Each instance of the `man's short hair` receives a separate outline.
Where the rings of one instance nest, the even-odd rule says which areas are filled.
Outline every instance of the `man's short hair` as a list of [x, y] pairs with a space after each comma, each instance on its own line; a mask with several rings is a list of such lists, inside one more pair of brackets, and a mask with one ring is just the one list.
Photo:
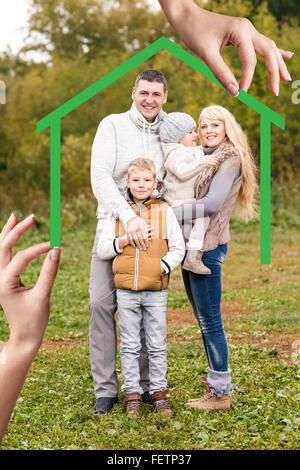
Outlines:
[[129, 164], [128, 169], [128, 176], [130, 176], [130, 173], [136, 169], [143, 170], [147, 170], [151, 171], [155, 179], [156, 175], [156, 170], [153, 161], [149, 159], [145, 158], [136, 158]]
[[167, 81], [165, 77], [160, 71], [152, 69], [151, 69], [141, 72], [137, 77], [135, 83], [135, 87], [136, 89], [140, 80], [145, 80], [151, 82], [158, 82], [163, 84], [164, 88], [164, 94], [167, 90]]

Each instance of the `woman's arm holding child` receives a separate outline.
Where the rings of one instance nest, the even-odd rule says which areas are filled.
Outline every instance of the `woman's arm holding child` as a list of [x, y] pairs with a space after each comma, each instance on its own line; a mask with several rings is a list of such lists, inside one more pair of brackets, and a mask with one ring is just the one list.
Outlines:
[[[200, 217], [210, 216], [216, 212], [222, 207], [234, 181], [240, 176], [240, 166], [231, 166], [221, 171], [220, 171], [226, 162], [228, 162], [237, 157], [231, 157], [221, 164], [219, 169], [213, 178], [208, 192], [205, 197], [199, 199], [194, 202], [189, 210], [184, 211], [184, 206], [178, 206], [173, 209], [175, 216], [179, 222], [190, 222], [190, 221]], [[201, 210], [197, 209], [201, 206]]]

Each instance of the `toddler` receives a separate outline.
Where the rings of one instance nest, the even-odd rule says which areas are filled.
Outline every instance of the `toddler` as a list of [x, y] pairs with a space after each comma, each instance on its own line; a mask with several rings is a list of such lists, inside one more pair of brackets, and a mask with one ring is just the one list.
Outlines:
[[[217, 160], [214, 156], [208, 155], [205, 156], [201, 146], [197, 146], [198, 136], [194, 119], [186, 113], [173, 112], [168, 114], [163, 120], [160, 127], [160, 137], [165, 160], [164, 164], [166, 172], [166, 175], [164, 180], [167, 190], [164, 196], [165, 200], [173, 207], [186, 204], [185, 210], [188, 210], [188, 204], [195, 201], [194, 192], [194, 183], [199, 174], [207, 168], [207, 165], [217, 165]], [[195, 219], [192, 225], [184, 223], [183, 230], [186, 241], [187, 253], [182, 268], [200, 274], [211, 274], [210, 269], [205, 266], [202, 261], [202, 247], [204, 236], [211, 219], [208, 216]]]

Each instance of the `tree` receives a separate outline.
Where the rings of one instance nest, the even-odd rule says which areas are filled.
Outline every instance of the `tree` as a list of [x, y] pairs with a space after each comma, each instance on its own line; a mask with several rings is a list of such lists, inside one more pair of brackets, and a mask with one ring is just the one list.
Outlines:
[[[253, 17], [258, 14], [261, 7], [263, 3], [266, 3], [269, 11], [276, 19], [280, 23], [284, 21], [292, 23], [295, 19], [299, 24], [300, 20], [300, 15], [299, 0], [248, 0], [244, 3], [250, 4], [250, 8], [248, 8], [247, 14], [243, 15], [241, 12], [238, 16], [246, 16], [252, 21]], [[201, 5], [208, 8], [215, 8], [219, 11], [219, 7], [224, 4], [224, 0], [211, 0], [209, 2], [210, 6], [205, 5]], [[228, 15], [232, 13], [227, 12]]]
[[115, 50], [119, 52], [140, 50], [149, 44], [160, 35], [164, 34], [171, 35], [171, 29], [161, 11], [157, 12], [149, 12], [149, 6], [146, 0], [123, 0], [115, 1], [93, 0], [33, 0], [33, 12], [29, 21], [29, 36], [30, 44], [23, 48], [24, 52], [32, 49], [47, 53], [52, 57], [56, 55], [62, 58], [70, 58], [83, 54], [90, 60], [98, 56], [101, 51], [110, 51]]
[[[52, 57], [48, 64], [25, 62], [23, 66], [19, 55], [3, 54], [0, 58], [0, 80], [4, 80], [7, 86], [7, 104], [0, 107], [0, 192], [12, 195], [15, 201], [25, 201], [28, 194], [35, 198], [43, 194], [48, 197], [49, 187], [49, 133], [36, 134], [36, 122], [127, 60], [137, 51], [142, 49], [163, 34], [173, 38], [172, 32], [161, 12], [154, 13], [145, 8], [145, 0], [98, 1], [94, 0], [34, 0], [34, 9], [32, 15], [32, 32], [39, 29], [43, 35], [38, 47], [48, 47]], [[197, 122], [201, 108], [211, 104], [219, 104], [229, 109], [235, 116], [247, 135], [252, 150], [259, 164], [259, 118], [257, 114], [210, 82], [181, 61], [165, 51], [161, 51], [74, 111], [62, 120], [62, 144], [61, 148], [62, 182], [62, 193], [67, 196], [90, 192], [90, 184], [88, 175], [91, 145], [99, 122], [108, 114], [127, 111], [131, 104], [131, 91], [137, 74], [144, 69], [153, 68], [161, 70], [167, 78], [169, 87], [168, 101], [164, 109], [168, 112], [183, 111], [192, 115]], [[286, 132], [274, 126], [272, 130], [272, 176], [279, 181], [297, 177], [299, 170], [300, 136], [298, 132], [298, 116], [300, 107], [291, 102], [292, 92], [291, 83], [282, 83], [279, 98], [269, 94], [267, 73], [263, 59], [259, 58], [254, 77], [249, 93], [286, 118]], [[258, 29], [273, 38], [280, 47], [294, 51], [295, 57], [300, 56], [300, 44], [294, 28], [284, 21], [279, 28], [276, 18], [271, 14], [265, 1], [251, 18]], [[246, 16], [253, 6], [250, 0], [222, 0], [218, 5], [214, 2], [214, 10], [225, 14]], [[240, 75], [240, 60], [236, 48], [227, 47], [222, 55], [236, 76]], [[297, 61], [290, 59], [288, 69], [295, 80], [298, 74]], [[89, 9], [96, 3], [102, 16], [96, 19]], [[89, 49], [85, 51], [83, 38], [90, 38]], [[80, 27], [75, 27], [81, 16], [83, 20]], [[102, 45], [99, 49], [94, 38], [98, 38]], [[98, 37], [96, 25], [101, 25]], [[59, 13], [59, 18], [55, 17], [54, 12]], [[64, 29], [64, 21], [69, 25]], [[181, 46], [183, 42], [176, 40]]]

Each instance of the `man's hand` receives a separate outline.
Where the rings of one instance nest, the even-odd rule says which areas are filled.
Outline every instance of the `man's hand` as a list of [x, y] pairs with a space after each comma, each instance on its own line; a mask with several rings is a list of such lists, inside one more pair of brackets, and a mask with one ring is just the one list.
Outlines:
[[[158, 0], [169, 22], [190, 50], [197, 54], [208, 66], [215, 76], [231, 95], [237, 96], [240, 88], [247, 92], [251, 84], [257, 62], [256, 52], [264, 59], [269, 76], [269, 90], [278, 97], [280, 79], [290, 82], [291, 78], [283, 59], [290, 59], [294, 53], [277, 48], [275, 42], [257, 31], [253, 25], [248, 19], [228, 16], [219, 14], [205, 10], [197, 6], [193, 0]], [[226, 45], [231, 45], [237, 47], [242, 65], [240, 85], [229, 68], [222, 59], [221, 52]]]
[[127, 232], [127, 236], [129, 244], [133, 247], [136, 247], [141, 250], [146, 250], [149, 246], [149, 241], [153, 233], [153, 228], [147, 224], [145, 220], [141, 217], [137, 216], [128, 221], [126, 226]]

